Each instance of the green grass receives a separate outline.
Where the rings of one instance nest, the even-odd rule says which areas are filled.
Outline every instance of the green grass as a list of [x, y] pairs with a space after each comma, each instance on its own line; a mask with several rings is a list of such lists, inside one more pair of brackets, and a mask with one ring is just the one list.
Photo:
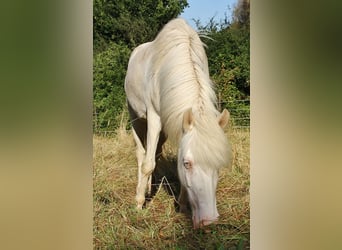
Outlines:
[[168, 145], [164, 146], [164, 157], [158, 161], [154, 175], [153, 188], [154, 195], [143, 210], [139, 211], [135, 209], [135, 192], [137, 181], [137, 172], [134, 141], [130, 132], [120, 128], [115, 136], [109, 137], [94, 136], [93, 140], [94, 150], [93, 158], [94, 212], [94, 249], [249, 249], [249, 179], [249, 130], [230, 129], [228, 135], [233, 147], [233, 165], [231, 170], [225, 169], [221, 170], [217, 191], [217, 206], [220, 216], [218, 224], [209, 226], [205, 229], [193, 230], [190, 215], [177, 212], [175, 199], [178, 195], [179, 189], [179, 183], [176, 176], [176, 161], [175, 150]]

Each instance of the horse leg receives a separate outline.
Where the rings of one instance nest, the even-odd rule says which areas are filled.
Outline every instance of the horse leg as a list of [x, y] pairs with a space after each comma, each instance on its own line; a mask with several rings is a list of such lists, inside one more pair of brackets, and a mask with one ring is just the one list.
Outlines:
[[160, 134], [158, 143], [156, 153], [156, 159], [158, 159], [162, 154], [162, 147], [165, 142], [167, 139], [167, 138], [163, 131], [161, 131]]
[[[156, 152], [155, 155], [155, 160], [157, 160], [162, 154], [162, 147], [166, 140], [167, 139], [164, 133], [162, 132], [160, 132], [159, 140], [157, 146]], [[152, 177], [152, 175], [151, 174], [148, 180], [148, 195], [151, 195]]]
[[145, 200], [145, 193], [147, 185], [149, 185], [148, 189], [150, 189], [151, 179], [151, 175], [155, 167], [155, 160], [157, 147], [161, 130], [161, 124], [160, 117], [153, 111], [147, 111], [147, 138], [146, 151], [144, 159], [142, 163], [140, 180], [137, 187], [137, 194], [136, 198], [137, 202], [137, 208], [141, 209]]
[[136, 154], [138, 166], [138, 181], [136, 191], [136, 196], [135, 198], [139, 208], [141, 209], [145, 201], [145, 195], [144, 193], [141, 195], [139, 190], [141, 189], [142, 181], [142, 167], [146, 152], [145, 150], [146, 146], [147, 126], [147, 121], [143, 118], [139, 118], [134, 110], [131, 106], [129, 102], [127, 102], [131, 120], [132, 122], [132, 131], [133, 135], [136, 145]]
[[[142, 170], [141, 170], [144, 157], [145, 157], [145, 150], [143, 145], [136, 131], [133, 126], [132, 133], [133, 131], [133, 136], [136, 143], [136, 154], [138, 165], [138, 178], [137, 193], [138, 195], [138, 188], [141, 182]], [[136, 199], [138, 203], [139, 204], [144, 203], [145, 197], [138, 197], [137, 195]]]
[[182, 213], [186, 213], [188, 210], [187, 206], [188, 202], [188, 197], [186, 189], [181, 185], [179, 198], [178, 199], [179, 207], [179, 211]]

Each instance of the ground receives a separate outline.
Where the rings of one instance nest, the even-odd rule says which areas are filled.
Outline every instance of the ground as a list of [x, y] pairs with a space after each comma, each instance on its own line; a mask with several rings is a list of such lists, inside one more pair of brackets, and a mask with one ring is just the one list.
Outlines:
[[93, 141], [94, 151], [93, 155], [94, 215], [94, 249], [249, 249], [250, 222], [249, 215], [249, 129], [240, 129], [228, 128], [227, 136], [231, 142], [233, 151], [233, 164], [232, 169], [221, 169], [217, 192], [217, 206], [220, 217], [218, 224], [212, 225], [207, 228], [198, 230], [193, 230], [190, 214], [183, 214], [178, 212], [176, 198], [179, 191], [179, 183], [176, 172], [176, 161], [175, 150], [168, 143], [164, 147], [164, 156], [158, 161], [153, 180], [152, 197], [149, 197], [145, 208], [139, 212], [135, 207], [135, 192], [137, 181], [137, 171], [134, 140], [130, 132], [120, 128], [113, 136], [102, 136], [94, 135]]

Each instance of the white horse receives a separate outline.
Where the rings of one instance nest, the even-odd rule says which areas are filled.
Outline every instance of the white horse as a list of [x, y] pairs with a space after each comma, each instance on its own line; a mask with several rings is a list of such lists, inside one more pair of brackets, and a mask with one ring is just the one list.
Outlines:
[[228, 123], [229, 113], [226, 109], [220, 114], [215, 107], [216, 97], [208, 71], [208, 64], [203, 45], [197, 33], [182, 19], [178, 18], [170, 21], [160, 32], [154, 41], [140, 45], [132, 53], [129, 61], [125, 83], [125, 89], [133, 130], [133, 134], [137, 147], [136, 153], [138, 164], [138, 182], [136, 192], [137, 207], [141, 209], [145, 201], [146, 187], [150, 193], [151, 187], [151, 175], [155, 167], [155, 159], [162, 151], [162, 145], [168, 137], [178, 148], [178, 160], [177, 167], [181, 185], [179, 200], [181, 211], [185, 209], [188, 199], [192, 210], [192, 216], [194, 228], [198, 228], [216, 221], [219, 215], [216, 206], [216, 188], [218, 180], [218, 170], [222, 167], [231, 165], [231, 148], [222, 128]]

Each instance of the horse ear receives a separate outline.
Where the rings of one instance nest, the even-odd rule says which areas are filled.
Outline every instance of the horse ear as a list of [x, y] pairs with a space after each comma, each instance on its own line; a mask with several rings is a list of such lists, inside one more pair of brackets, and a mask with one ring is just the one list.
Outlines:
[[190, 131], [193, 127], [194, 123], [194, 119], [191, 107], [189, 110], [188, 108], [188, 110], [184, 112], [183, 119], [183, 131], [186, 132]]
[[230, 115], [229, 111], [226, 109], [224, 109], [220, 115], [218, 117], [218, 122], [220, 126], [222, 129], [225, 128], [228, 123]]

